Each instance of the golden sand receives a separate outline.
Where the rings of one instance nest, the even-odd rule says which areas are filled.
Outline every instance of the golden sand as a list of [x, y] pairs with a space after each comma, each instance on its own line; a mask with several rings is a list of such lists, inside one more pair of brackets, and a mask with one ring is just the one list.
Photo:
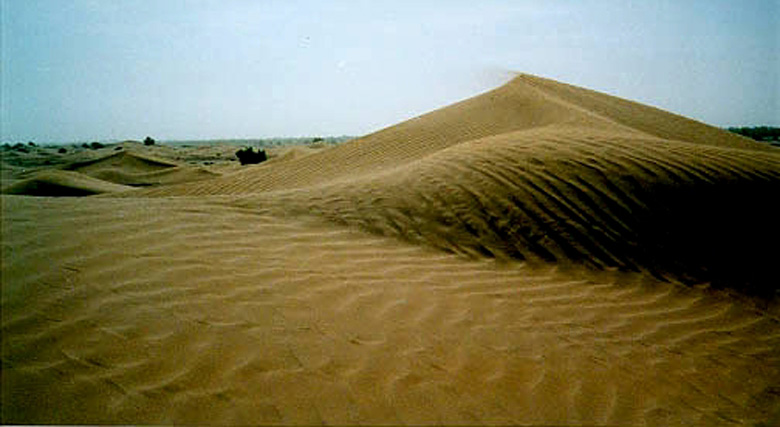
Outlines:
[[[176, 148], [135, 145], [65, 154], [60, 165], [21, 168], [21, 159], [4, 157], [2, 209], [2, 419], [3, 423], [382, 424], [734, 424], [780, 421], [780, 329], [771, 246], [780, 239], [772, 195], [780, 191], [780, 157], [778, 151], [713, 127], [632, 102], [522, 74], [503, 87], [350, 142], [327, 149], [275, 149], [267, 163], [242, 168], [229, 161], [192, 164], [225, 147]], [[97, 197], [30, 197], [43, 187], [48, 196], [65, 196], [80, 188]]]

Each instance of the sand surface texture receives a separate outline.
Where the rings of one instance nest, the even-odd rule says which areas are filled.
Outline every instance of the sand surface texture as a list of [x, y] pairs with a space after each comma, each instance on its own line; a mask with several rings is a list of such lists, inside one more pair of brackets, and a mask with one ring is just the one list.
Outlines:
[[44, 153], [4, 154], [2, 213], [2, 417], [3, 423], [458, 424], [725, 424], [780, 423], [780, 324], [776, 307], [778, 283], [771, 249], [780, 237], [774, 196], [780, 193], [779, 151], [709, 126], [639, 104], [533, 76], [521, 75], [503, 87], [329, 149], [278, 149], [265, 164], [242, 167], [226, 160], [200, 164], [192, 159], [224, 159], [225, 148], [174, 149], [133, 144], [48, 158]]

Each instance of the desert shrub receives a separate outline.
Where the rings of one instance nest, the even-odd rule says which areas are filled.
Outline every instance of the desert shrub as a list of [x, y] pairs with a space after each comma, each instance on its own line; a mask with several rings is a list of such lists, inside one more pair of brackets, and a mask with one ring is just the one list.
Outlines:
[[57, 150], [57, 151], [59, 154], [63, 154], [67, 153], [67, 149], [63, 147], [62, 147]]
[[148, 136], [144, 139], [144, 145], [149, 146], [150, 146], [154, 145], [156, 141], [152, 138]]
[[12, 147], [14, 151], [26, 153], [29, 153], [29, 149], [23, 144], [21, 143], [17, 143]]
[[267, 160], [267, 155], [265, 150], [258, 150], [256, 153], [252, 147], [247, 147], [236, 152], [236, 156], [242, 165], [253, 164], [257, 164], [263, 162]]
[[99, 142], [91, 142], [93, 143], [89, 144], [89, 148], [93, 149], [94, 150], [102, 148], [106, 147], [105, 146], [105, 145]]

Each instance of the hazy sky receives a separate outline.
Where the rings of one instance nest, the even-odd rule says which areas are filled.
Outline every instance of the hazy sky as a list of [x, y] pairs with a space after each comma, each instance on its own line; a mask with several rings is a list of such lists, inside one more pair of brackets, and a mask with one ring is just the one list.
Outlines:
[[2, 7], [2, 140], [52, 142], [142, 138], [148, 134], [160, 139], [244, 138], [278, 136], [365, 134], [490, 89], [511, 78], [510, 71], [526, 72], [636, 100], [719, 126], [780, 124], [780, 8], [778, 0], [562, 1], [407, 1], [102, 0], [0, 0]]

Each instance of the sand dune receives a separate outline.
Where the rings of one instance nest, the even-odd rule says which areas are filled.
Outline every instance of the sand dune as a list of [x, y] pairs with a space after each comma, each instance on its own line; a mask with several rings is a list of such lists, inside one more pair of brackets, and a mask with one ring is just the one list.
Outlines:
[[215, 178], [221, 174], [198, 167], [182, 166], [165, 160], [126, 151], [76, 161], [57, 168], [45, 168], [39, 171], [34, 171], [32, 177], [24, 177], [26, 170], [22, 169], [22, 176], [3, 188], [2, 193], [35, 196], [59, 197], [68, 196], [86, 196], [98, 194], [131, 191], [135, 187], [166, 185], [198, 181]]
[[120, 169], [127, 173], [149, 173], [176, 167], [177, 165], [162, 159], [158, 159], [148, 156], [144, 156], [128, 152], [123, 150], [110, 155], [73, 163], [64, 169], [75, 171], [89, 175], [109, 169]]
[[780, 235], [772, 196], [780, 191], [780, 155], [777, 151], [701, 123], [618, 98], [523, 74], [503, 87], [324, 151], [292, 149], [264, 163], [195, 182], [180, 182], [174, 175], [195, 170], [139, 153], [118, 154], [75, 164], [59, 175], [138, 185], [140, 176], [156, 186], [75, 200], [2, 195], [2, 419], [3, 423], [382, 424], [780, 424], [780, 325], [771, 248]]
[[[771, 247], [780, 239], [780, 228], [774, 223], [777, 210], [771, 194], [780, 194], [780, 156], [614, 133], [546, 128], [485, 138], [453, 147], [387, 174], [343, 184], [330, 185], [295, 194], [285, 202], [286, 210], [295, 205], [302, 212], [316, 212], [334, 221], [462, 254], [524, 260], [573, 261], [601, 269], [612, 267], [694, 282], [713, 282], [752, 293], [776, 293]], [[257, 203], [266, 204], [264, 196]]]
[[666, 139], [724, 147], [734, 147], [771, 152], [772, 148], [723, 130], [650, 107], [602, 94], [527, 75], [521, 75], [507, 84], [492, 91], [424, 115], [313, 155], [302, 158], [281, 168], [263, 166], [207, 183], [174, 187], [150, 191], [148, 195], [187, 195], [232, 194], [295, 188], [318, 185], [337, 179], [353, 179], [362, 175], [372, 175], [419, 160], [438, 151], [466, 142], [493, 136], [548, 127], [559, 130], [564, 128], [576, 131], [588, 129], [634, 134], [644, 136], [660, 136]]
[[[257, 203], [266, 206], [268, 198], [285, 197], [284, 208], [303, 212], [317, 212], [335, 221], [460, 253], [521, 260], [572, 261], [600, 268], [613, 267], [694, 282], [709, 282], [759, 294], [775, 294], [770, 246], [780, 239], [780, 227], [774, 225], [775, 207], [770, 194], [780, 194], [780, 155], [777, 150], [711, 126], [625, 100], [523, 74], [504, 87], [326, 151], [276, 165], [264, 165], [207, 182], [157, 188], [144, 194], [152, 196], [262, 194]], [[314, 187], [285, 196], [267, 191]]]
[[34, 196], [57, 197], [73, 197], [86, 196], [104, 193], [131, 191], [131, 187], [89, 177], [78, 173], [58, 170], [47, 170], [38, 173], [31, 177], [12, 184], [2, 189], [2, 194], [12, 194]]
[[164, 160], [125, 151], [122, 151], [108, 156], [74, 163], [64, 169], [75, 171], [102, 180], [124, 185], [135, 186], [148, 186], [198, 181], [216, 177], [218, 174], [199, 168], [183, 166]]

